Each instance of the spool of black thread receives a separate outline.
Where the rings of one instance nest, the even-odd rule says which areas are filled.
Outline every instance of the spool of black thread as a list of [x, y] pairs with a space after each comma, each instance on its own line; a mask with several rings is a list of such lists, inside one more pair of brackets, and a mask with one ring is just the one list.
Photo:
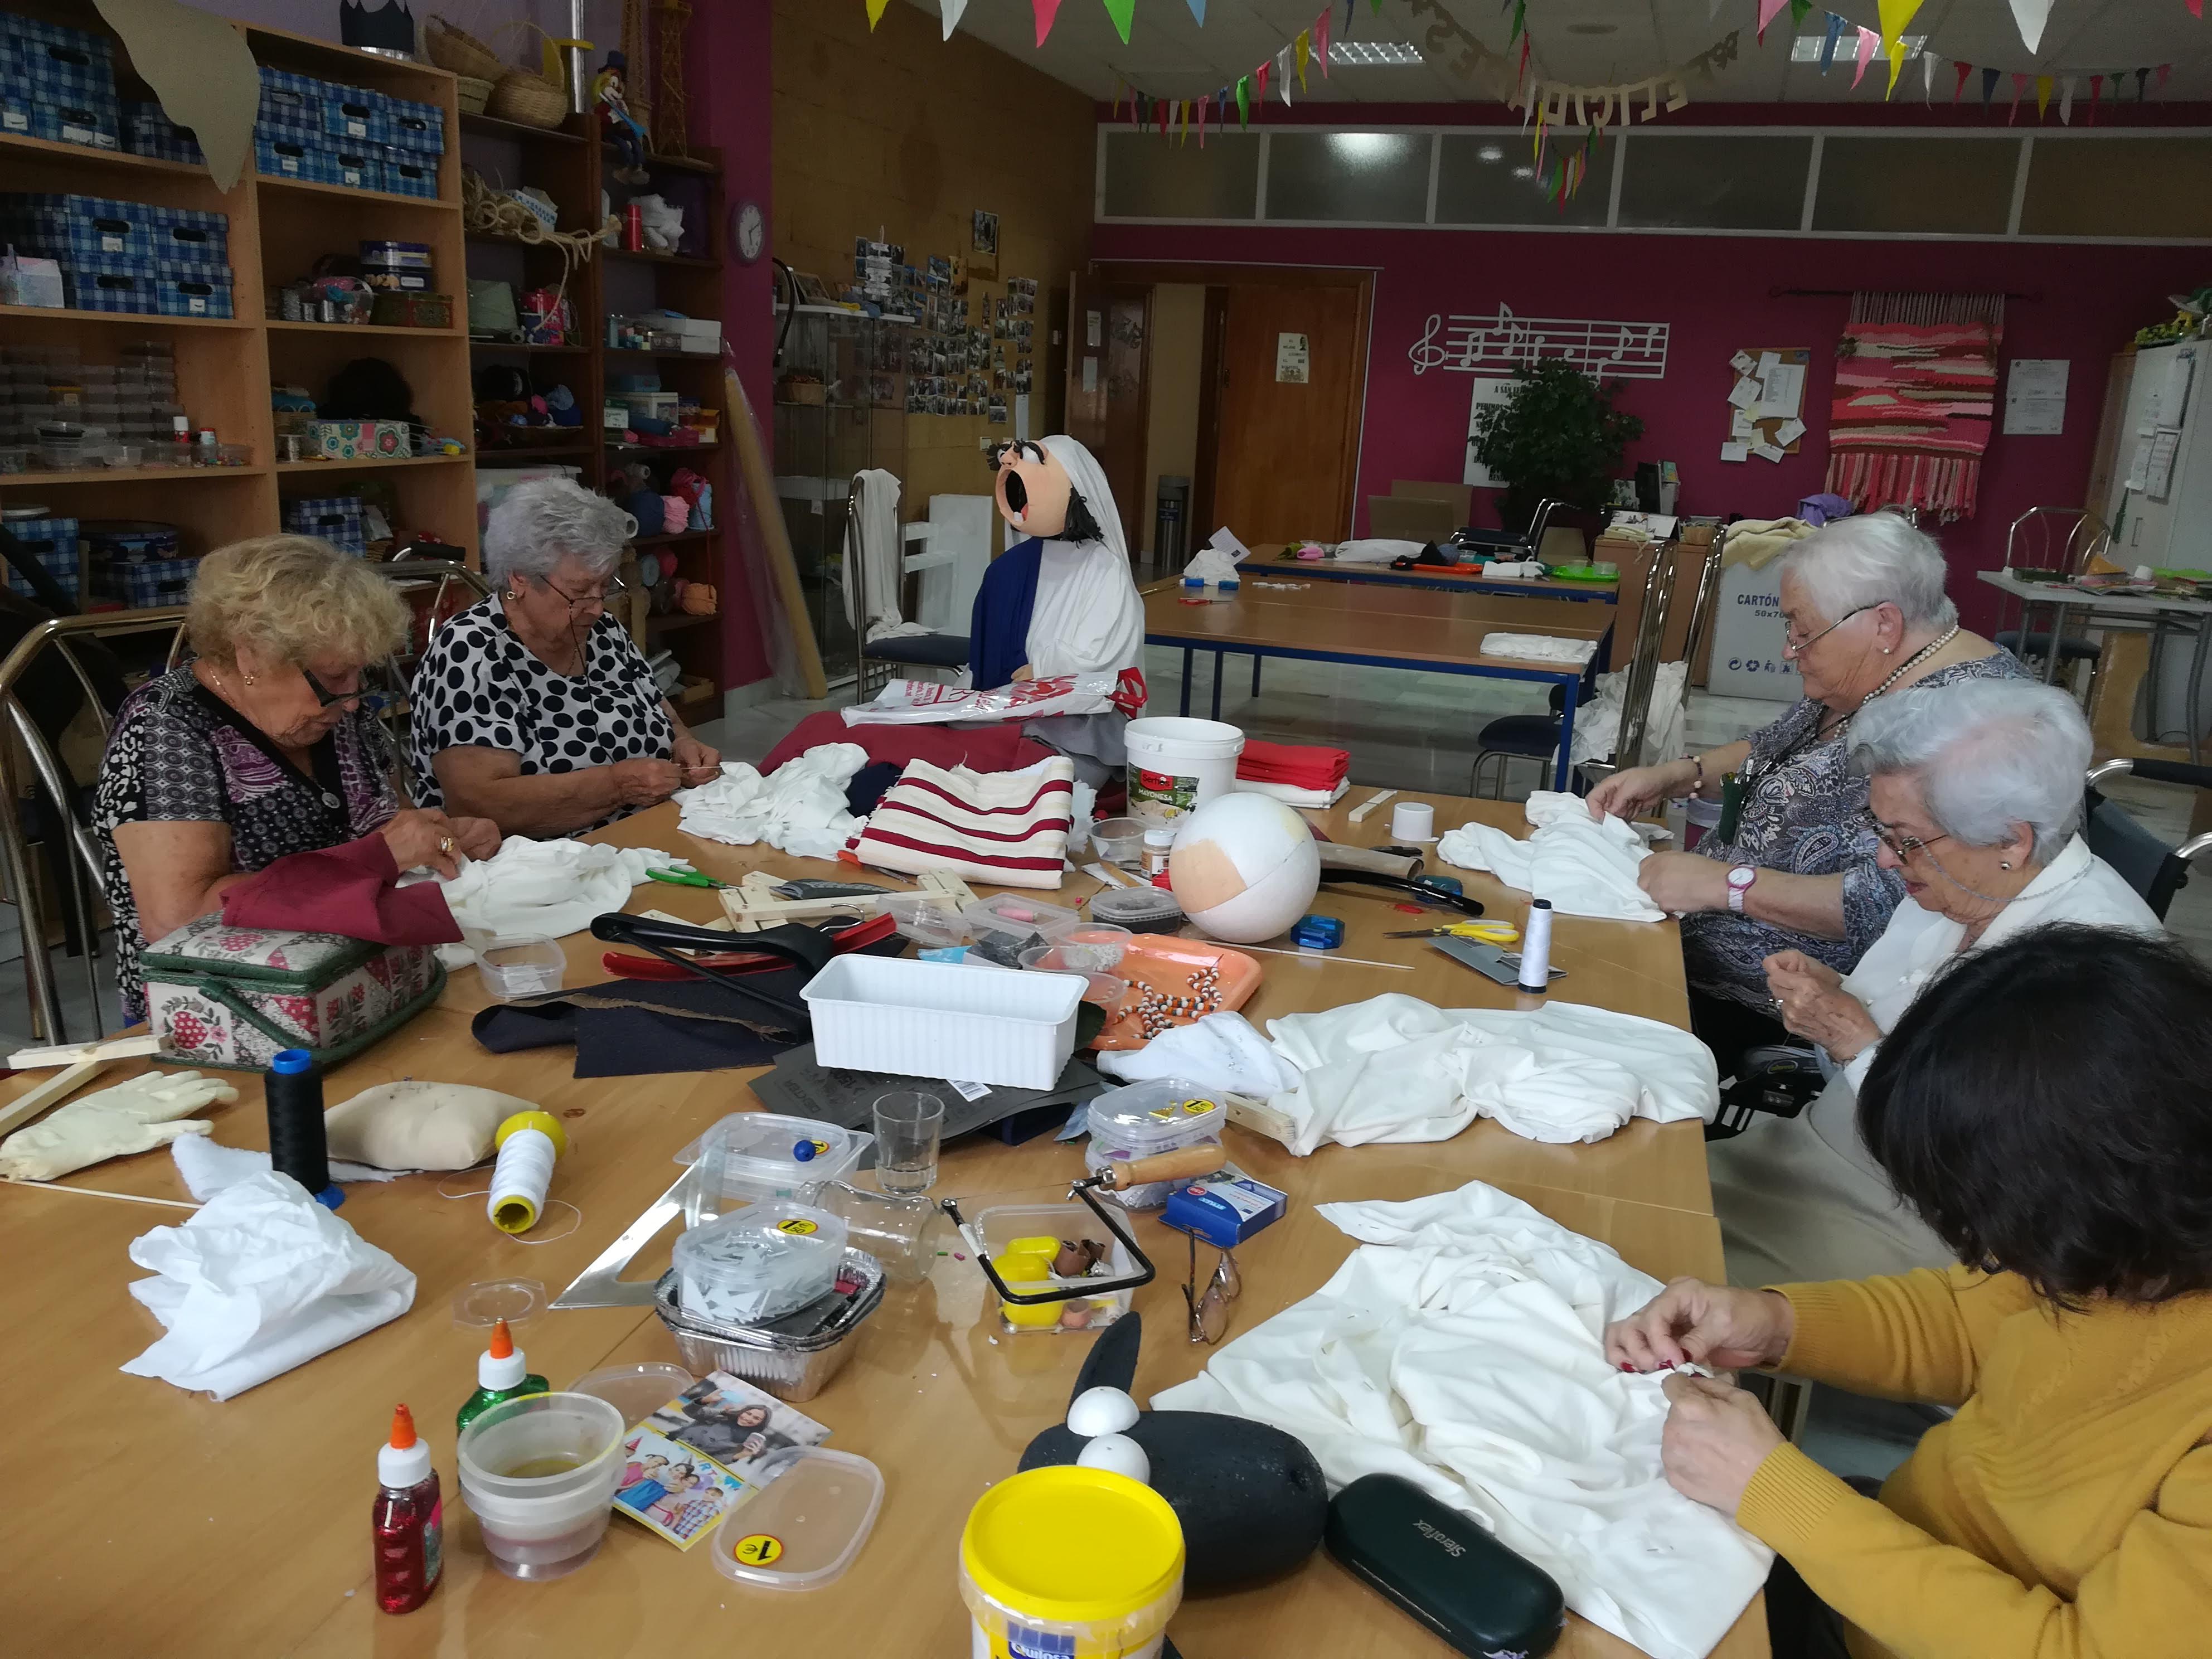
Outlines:
[[324, 1109], [322, 1073], [309, 1050], [288, 1048], [275, 1054], [264, 1085], [272, 1165], [276, 1171], [292, 1177], [319, 1200], [334, 1209], [343, 1198], [330, 1177]]

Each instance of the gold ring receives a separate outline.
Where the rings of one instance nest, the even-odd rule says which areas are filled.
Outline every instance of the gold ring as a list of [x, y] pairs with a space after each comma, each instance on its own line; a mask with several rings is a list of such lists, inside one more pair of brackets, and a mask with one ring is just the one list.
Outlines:
[[453, 837], [449, 835], [441, 837], [438, 844], [439, 850], [441, 854], [450, 857], [455, 852], [455, 842]]

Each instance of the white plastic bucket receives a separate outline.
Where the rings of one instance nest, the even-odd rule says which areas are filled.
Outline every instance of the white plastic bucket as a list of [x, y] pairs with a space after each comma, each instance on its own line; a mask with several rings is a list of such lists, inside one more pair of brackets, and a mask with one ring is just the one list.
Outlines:
[[1170, 823], [1230, 790], [1245, 738], [1240, 729], [1223, 722], [1181, 717], [1156, 717], [1133, 720], [1124, 729], [1129, 814], [1150, 824]]

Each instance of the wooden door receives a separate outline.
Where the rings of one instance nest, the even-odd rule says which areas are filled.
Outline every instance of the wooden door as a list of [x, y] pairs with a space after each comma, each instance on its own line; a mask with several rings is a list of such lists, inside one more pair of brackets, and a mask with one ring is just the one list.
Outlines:
[[[1361, 285], [1231, 284], [1220, 362], [1218, 435], [1212, 518], [1249, 545], [1310, 537], [1336, 540], [1349, 535], [1352, 513], [1366, 315]], [[1194, 526], [1194, 545], [1212, 530]]]
[[1144, 544], [1140, 529], [1149, 523], [1152, 504], [1141, 499], [1145, 480], [1145, 444], [1148, 415], [1147, 349], [1150, 329], [1151, 285], [1100, 282], [1072, 276], [1066, 392], [1067, 432], [1088, 447], [1104, 471], [1131, 550]]

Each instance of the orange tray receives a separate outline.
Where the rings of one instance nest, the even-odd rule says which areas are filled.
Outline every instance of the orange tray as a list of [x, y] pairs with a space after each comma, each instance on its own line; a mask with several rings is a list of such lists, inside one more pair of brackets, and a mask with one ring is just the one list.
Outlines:
[[[1130, 987], [1109, 1012], [1108, 1022], [1092, 1047], [1099, 1050], [1140, 1048], [1147, 1043], [1134, 1012], [1145, 986], [1171, 996], [1189, 995], [1188, 975], [1199, 969], [1217, 965], [1219, 971], [1218, 1006], [1213, 1012], [1240, 1008], [1259, 985], [1263, 970], [1253, 957], [1217, 943], [1162, 934], [1135, 934], [1113, 973], [1129, 980]], [[1171, 1019], [1171, 1024], [1188, 1024], [1202, 1016], [1194, 1015]]]

